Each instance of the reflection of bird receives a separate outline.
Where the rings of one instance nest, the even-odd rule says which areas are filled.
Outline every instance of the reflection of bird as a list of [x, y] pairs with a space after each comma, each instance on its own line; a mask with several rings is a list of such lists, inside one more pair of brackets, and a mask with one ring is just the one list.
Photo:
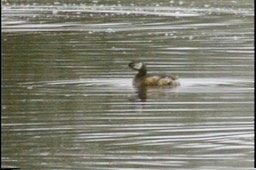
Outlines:
[[142, 62], [130, 62], [128, 66], [133, 70], [138, 71], [133, 80], [133, 85], [138, 86], [136, 87], [141, 87], [158, 86], [162, 87], [164, 86], [168, 86], [172, 87], [179, 86], [180, 84], [177, 77], [171, 75], [159, 74], [153, 75], [155, 74], [147, 74], [147, 72], [146, 65]]

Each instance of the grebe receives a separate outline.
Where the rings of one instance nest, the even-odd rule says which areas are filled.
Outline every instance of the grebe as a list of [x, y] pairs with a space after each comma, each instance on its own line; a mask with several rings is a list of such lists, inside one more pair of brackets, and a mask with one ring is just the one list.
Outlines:
[[162, 87], [164, 86], [175, 87], [180, 85], [180, 82], [179, 82], [177, 77], [172, 75], [160, 74], [147, 74], [147, 70], [146, 65], [142, 62], [130, 62], [128, 66], [133, 70], [138, 71], [133, 80], [133, 85], [139, 87], [148, 87], [157, 86]]

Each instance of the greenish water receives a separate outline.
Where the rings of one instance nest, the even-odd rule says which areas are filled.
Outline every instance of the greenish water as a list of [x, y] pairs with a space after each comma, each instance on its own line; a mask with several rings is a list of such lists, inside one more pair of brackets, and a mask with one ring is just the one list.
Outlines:
[[[11, 1], [2, 1], [2, 61], [3, 89], [2, 118], [2, 167], [15, 167], [23, 169], [212, 169], [249, 169], [253, 168], [254, 140], [253, 126], [254, 98], [254, 55], [253, 2], [247, 1], [195, 1], [191, 2], [179, 1], [122, 1], [85, 1], [66, 1], [56, 2], [48, 1], [40, 2], [36, 0], [27, 2]], [[182, 86], [175, 88], [157, 88], [147, 89], [142, 96], [140, 91], [132, 87], [132, 80], [135, 73], [128, 68], [128, 62], [138, 60], [146, 62], [150, 73], [168, 73], [178, 75]]]

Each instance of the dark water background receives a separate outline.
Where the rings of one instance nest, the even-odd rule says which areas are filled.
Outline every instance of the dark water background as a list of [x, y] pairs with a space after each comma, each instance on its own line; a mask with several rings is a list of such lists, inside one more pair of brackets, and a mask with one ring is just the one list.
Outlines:
[[[254, 82], [253, 78], [254, 62], [254, 5], [252, 0], [230, 1], [175, 1], [133, 1], [102, 1], [98, 0], [88, 1], [60, 1], [38, 0], [26, 1], [4, 0], [2, 4], [2, 91], [2, 167], [17, 167], [23, 169], [166, 169], [249, 169], [253, 168], [254, 140], [253, 126], [254, 118]], [[142, 99], [131, 84], [134, 73], [126, 67], [131, 60], [139, 60], [147, 63], [149, 71], [153, 73], [169, 73], [179, 76], [182, 85], [177, 88], [149, 88]]]

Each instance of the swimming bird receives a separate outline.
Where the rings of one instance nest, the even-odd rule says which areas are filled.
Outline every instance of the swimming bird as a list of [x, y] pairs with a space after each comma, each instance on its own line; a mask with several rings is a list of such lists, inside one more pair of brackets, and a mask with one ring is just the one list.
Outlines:
[[134, 61], [128, 64], [129, 68], [130, 68], [133, 70], [138, 71], [133, 80], [133, 85], [139, 87], [147, 87], [153, 86], [165, 87], [163, 86], [175, 87], [180, 85], [180, 83], [177, 77], [172, 75], [162, 74], [147, 74], [147, 69], [146, 64], [145, 64], [142, 62], [136, 62]]

